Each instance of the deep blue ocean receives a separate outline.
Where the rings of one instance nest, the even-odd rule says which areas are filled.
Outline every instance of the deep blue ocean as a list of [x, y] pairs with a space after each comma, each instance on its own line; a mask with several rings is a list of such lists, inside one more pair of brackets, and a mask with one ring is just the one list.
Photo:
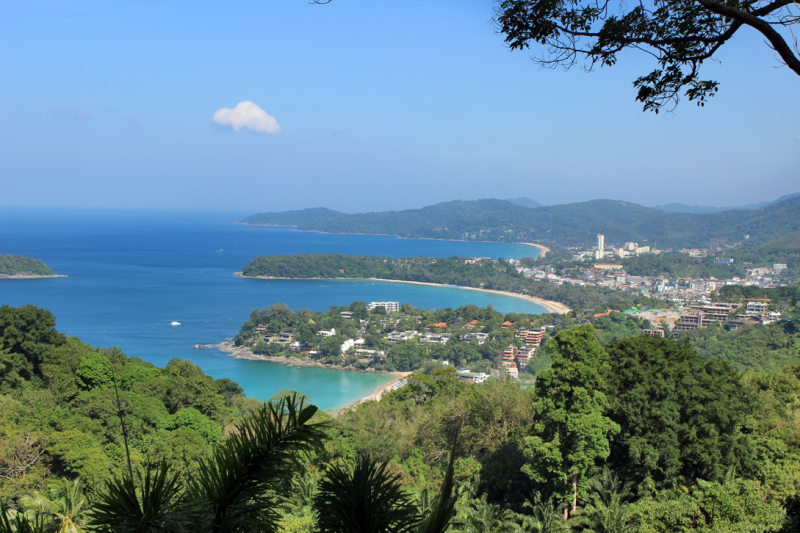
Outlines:
[[[280, 364], [233, 359], [217, 349], [193, 350], [194, 343], [217, 343], [235, 335], [251, 310], [280, 302], [295, 310], [325, 311], [332, 305], [348, 305], [354, 301], [403, 301], [420, 308], [447, 308], [466, 304], [491, 305], [503, 312], [542, 313], [541, 307], [521, 299], [467, 290], [370, 281], [243, 280], [232, 276], [256, 255], [329, 252], [389, 256], [477, 256], [513, 258], [538, 255], [538, 249], [526, 245], [402, 239], [386, 236], [337, 235], [301, 232], [286, 228], [244, 226], [234, 223], [250, 213], [24, 209], [6, 207], [0, 210], [0, 253], [36, 257], [67, 278], [28, 280], [0, 280], [0, 303], [14, 306], [32, 304], [52, 310], [57, 319], [57, 330], [95, 346], [118, 346], [129, 356], [136, 356], [162, 367], [174, 357], [192, 360], [215, 378], [228, 377], [240, 383], [247, 395], [263, 401], [282, 389], [302, 390], [322, 409], [338, 408], [358, 400], [389, 381], [390, 376], [321, 369], [293, 368]], [[174, 319], [182, 324], [175, 327], [169, 325]]]

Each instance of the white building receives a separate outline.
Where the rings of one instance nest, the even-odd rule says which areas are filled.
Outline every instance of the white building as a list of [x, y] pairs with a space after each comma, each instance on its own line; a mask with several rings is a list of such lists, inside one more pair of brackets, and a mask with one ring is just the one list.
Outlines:
[[342, 344], [340, 348], [343, 354], [352, 348], [356, 345], [356, 341], [353, 339], [346, 339]]
[[594, 256], [597, 259], [602, 259], [604, 255], [604, 235], [602, 234], [597, 234], [597, 252], [600, 252]]
[[400, 306], [399, 302], [370, 302], [367, 306], [367, 310], [373, 310], [378, 307], [384, 307], [387, 312], [400, 312]]
[[322, 337], [331, 337], [336, 335], [335, 327], [334, 329], [333, 327], [330, 331], [322, 330], [318, 331], [318, 335]]

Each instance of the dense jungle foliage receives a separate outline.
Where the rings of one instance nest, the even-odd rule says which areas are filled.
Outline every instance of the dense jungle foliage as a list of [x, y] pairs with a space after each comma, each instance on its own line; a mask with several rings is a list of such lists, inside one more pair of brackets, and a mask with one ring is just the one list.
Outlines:
[[55, 272], [47, 266], [40, 260], [23, 256], [0, 254], [0, 274], [11, 276], [19, 274], [51, 276], [55, 275]]
[[251, 260], [242, 270], [243, 275], [249, 277], [264, 276], [280, 278], [372, 278], [434, 283], [507, 291], [533, 296], [562, 303], [574, 309], [596, 308], [627, 309], [636, 305], [660, 306], [662, 302], [634, 293], [626, 293], [605, 287], [558, 285], [523, 277], [513, 266], [504, 261], [483, 261], [473, 264], [465, 264], [464, 258], [455, 257], [440, 259], [415, 257], [399, 258], [334, 254], [297, 254], [285, 255], [259, 256]]
[[[291, 395], [258, 407], [232, 381], [212, 380], [191, 364], [175, 360], [162, 370], [112, 350], [97, 350], [57, 333], [51, 313], [32, 307], [3, 307], [0, 316], [3, 347], [0, 440], [0, 489], [4, 506], [0, 531], [282, 531], [407, 531], [444, 532], [547, 531], [738, 532], [796, 532], [800, 483], [800, 366], [789, 366], [770, 373], [740, 374], [723, 360], [704, 361], [689, 344], [641, 335], [600, 344], [591, 324], [557, 332], [546, 345], [553, 365], [539, 373], [535, 388], [497, 379], [478, 386], [459, 381], [452, 368], [423, 370], [409, 377], [409, 384], [381, 399], [341, 411], [335, 418], [318, 412], [301, 397]], [[123, 434], [130, 445], [131, 469], [127, 468]], [[120, 389], [119, 404], [112, 389], [115, 378]], [[118, 410], [124, 414], [125, 433], [121, 429]]]

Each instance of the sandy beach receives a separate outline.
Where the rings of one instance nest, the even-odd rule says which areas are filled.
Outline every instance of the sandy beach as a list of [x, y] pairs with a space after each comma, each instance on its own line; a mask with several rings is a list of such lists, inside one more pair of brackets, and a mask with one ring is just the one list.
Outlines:
[[235, 358], [280, 363], [290, 366], [318, 368], [332, 370], [390, 375], [395, 376], [392, 380], [373, 391], [372, 393], [349, 405], [344, 408], [345, 409], [367, 401], [378, 401], [393, 388], [394, 384], [414, 373], [412, 372], [383, 372], [370, 369], [368, 370], [359, 370], [352, 366], [342, 367], [322, 364], [318, 362], [291, 356], [268, 356], [253, 353], [250, 347], [235, 346], [232, 342], [223, 342], [218, 345], [219, 349], [229, 354], [229, 356]]
[[539, 258], [544, 258], [548, 252], [550, 252], [549, 248], [543, 245], [534, 243], [521, 243], [519, 244], [523, 244], [536, 247], [540, 250], [540, 253]]
[[268, 280], [273, 279], [309, 279], [364, 280], [422, 285], [454, 288], [492, 293], [507, 296], [524, 299], [537, 304], [545, 308], [549, 313], [565, 314], [571, 311], [571, 308], [564, 304], [532, 296], [506, 291], [494, 290], [488, 289], [423, 282], [374, 278], [283, 278], [268, 276], [244, 276], [241, 272], [237, 272], [233, 275], [245, 279], [264, 279]]

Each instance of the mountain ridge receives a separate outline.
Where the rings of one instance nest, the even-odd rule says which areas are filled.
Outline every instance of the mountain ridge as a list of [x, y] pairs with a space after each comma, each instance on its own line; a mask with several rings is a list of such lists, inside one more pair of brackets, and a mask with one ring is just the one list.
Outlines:
[[[661, 247], [705, 247], [711, 238], [724, 238], [730, 243], [762, 244], [800, 229], [800, 196], [793, 196], [757, 209], [737, 209], [711, 214], [669, 213], [630, 202], [604, 199], [552, 206], [524, 207], [506, 200], [490, 199], [443, 202], [419, 209], [355, 214], [345, 214], [323, 208], [308, 210], [261, 214], [242, 220], [246, 223], [256, 217], [272, 221], [271, 225], [292, 225], [304, 230], [334, 233], [359, 233], [397, 235], [402, 237], [505, 242], [537, 242], [569, 246], [591, 246], [599, 232], [604, 234], [609, 244], [633, 241]], [[296, 223], [302, 212], [312, 220]]]

